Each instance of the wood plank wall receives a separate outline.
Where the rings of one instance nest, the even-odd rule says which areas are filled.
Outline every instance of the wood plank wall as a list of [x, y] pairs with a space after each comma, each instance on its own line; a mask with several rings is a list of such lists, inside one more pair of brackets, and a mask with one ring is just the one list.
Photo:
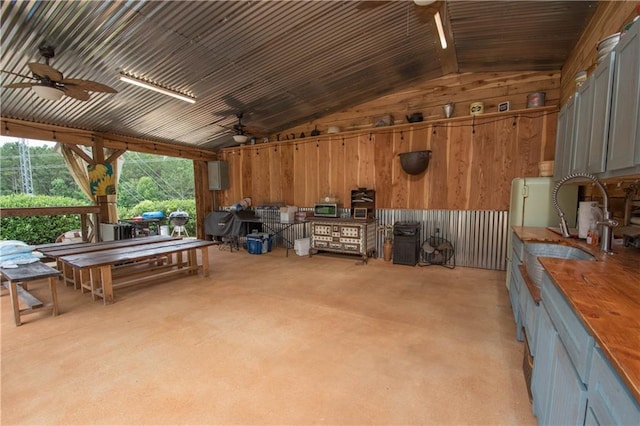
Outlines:
[[[557, 107], [546, 107], [503, 113], [496, 113], [403, 125], [373, 128], [366, 130], [221, 150], [220, 157], [229, 161], [231, 189], [219, 192], [219, 204], [230, 205], [246, 197], [251, 197], [254, 205], [281, 203], [309, 208], [324, 195], [337, 195], [345, 207], [350, 207], [350, 191], [358, 187], [375, 188], [377, 208], [412, 209], [508, 210], [511, 179], [520, 176], [538, 176], [538, 162], [553, 158]], [[432, 155], [427, 171], [420, 175], [413, 176], [405, 173], [400, 166], [398, 153], [431, 149]]]
[[[443, 106], [448, 103], [454, 103], [453, 117], [468, 117], [470, 113], [470, 103], [483, 101], [485, 113], [496, 112], [498, 104], [506, 101], [510, 102], [510, 110], [526, 109], [528, 94], [541, 91], [546, 93], [546, 105], [558, 105], [560, 93], [560, 70], [548, 72], [539, 71], [525, 72], [459, 73], [450, 74], [436, 79], [428, 80], [410, 89], [381, 97], [334, 114], [328, 115], [280, 132], [280, 141], [294, 133], [298, 138], [303, 131], [307, 137], [316, 126], [324, 135], [329, 126], [336, 126], [346, 131], [369, 129], [383, 116], [392, 115], [395, 124], [406, 123], [405, 116], [420, 112], [426, 121], [444, 118]], [[279, 137], [275, 134], [270, 136], [270, 141], [277, 141]]]

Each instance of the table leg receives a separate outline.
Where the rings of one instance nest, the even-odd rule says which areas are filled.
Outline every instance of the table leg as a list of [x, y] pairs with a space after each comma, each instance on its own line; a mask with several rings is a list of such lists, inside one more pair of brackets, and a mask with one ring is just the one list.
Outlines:
[[9, 288], [11, 300], [14, 316], [14, 321], [16, 326], [21, 326], [20, 315], [20, 311], [18, 297], [17, 289], [17, 285], [15, 281], [9, 280]]
[[208, 246], [204, 246], [200, 248], [202, 267], [203, 276], [206, 277], [210, 276], [209, 275], [209, 265], [208, 250]]
[[104, 304], [112, 304], [114, 301], [113, 286], [111, 270], [111, 265], [106, 265], [101, 267], [100, 268], [100, 274], [102, 282], [103, 295], [104, 299]]
[[198, 272], [197, 257], [197, 253], [195, 248], [191, 249], [190, 248], [187, 252], [188, 260], [189, 274], [197, 274]]
[[56, 283], [58, 278], [56, 277], [50, 277], [48, 278], [52, 301], [52, 316], [57, 316], [59, 312], [58, 311], [58, 301]]
[[[100, 276], [101, 272], [99, 268], [91, 268], [88, 270], [89, 276], [89, 286], [93, 302], [96, 300], [96, 291], [100, 286], [102, 281]], [[81, 270], [80, 274], [82, 277], [83, 270]]]

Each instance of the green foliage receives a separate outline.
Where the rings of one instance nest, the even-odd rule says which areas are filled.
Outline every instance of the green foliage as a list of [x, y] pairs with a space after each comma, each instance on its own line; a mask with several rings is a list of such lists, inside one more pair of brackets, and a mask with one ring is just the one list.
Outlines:
[[139, 195], [143, 197], [146, 200], [158, 200], [159, 193], [159, 189], [157, 184], [148, 176], [142, 176], [138, 181], [136, 188]]
[[[0, 240], [18, 240], [30, 244], [41, 244], [55, 242], [56, 238], [63, 233], [71, 230], [80, 228], [80, 215], [61, 215], [57, 216], [17, 217], [0, 217]], [[65, 206], [76, 206], [89, 205], [88, 201], [82, 202], [78, 200], [66, 197], [36, 196], [30, 196], [22, 194], [0, 196], [0, 205], [4, 208], [60, 207]]]
[[[87, 199], [76, 185], [61, 155], [56, 152], [53, 144], [49, 146], [29, 146], [29, 153], [33, 190], [35, 195], [56, 195], [69, 196], [83, 201]], [[22, 179], [20, 171], [20, 160], [18, 142], [0, 145], [0, 195], [22, 193]], [[55, 188], [59, 188], [63, 186], [67, 189], [63, 192], [54, 192]], [[52, 183], [57, 180], [63, 182], [55, 187]]]

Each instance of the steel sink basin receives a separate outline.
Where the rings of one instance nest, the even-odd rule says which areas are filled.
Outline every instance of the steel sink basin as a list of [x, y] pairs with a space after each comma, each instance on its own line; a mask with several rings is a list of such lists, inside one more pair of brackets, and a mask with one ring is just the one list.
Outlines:
[[524, 249], [524, 263], [528, 274], [532, 281], [539, 287], [541, 286], [543, 272], [543, 268], [537, 257], [548, 257], [572, 260], [587, 260], [594, 261], [595, 257], [589, 253], [575, 247], [568, 246], [550, 243], [526, 243]]

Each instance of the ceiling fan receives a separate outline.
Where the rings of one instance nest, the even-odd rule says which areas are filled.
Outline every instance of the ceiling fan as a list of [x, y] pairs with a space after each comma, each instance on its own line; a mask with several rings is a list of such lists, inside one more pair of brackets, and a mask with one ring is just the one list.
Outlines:
[[[413, 0], [413, 10], [416, 16], [421, 23], [426, 23], [432, 20], [434, 15], [438, 12], [445, 1], [443, 0]], [[365, 0], [358, 2], [356, 9], [363, 10], [369, 10], [394, 2], [393, 0], [379, 1], [372, 0], [372, 1]]]
[[238, 143], [243, 144], [247, 142], [248, 138], [244, 131], [245, 126], [242, 124], [243, 112], [239, 112], [235, 115], [238, 119], [238, 124], [234, 125], [232, 129], [236, 132], [233, 136], [233, 140]]
[[86, 101], [90, 99], [89, 92], [118, 93], [115, 89], [95, 81], [79, 79], [65, 79], [62, 73], [49, 65], [49, 60], [55, 56], [54, 46], [42, 45], [38, 48], [40, 53], [45, 59], [45, 63], [33, 62], [27, 64], [33, 75], [32, 77], [8, 71], [2, 70], [3, 72], [32, 80], [34, 82], [24, 82], [8, 84], [3, 86], [5, 88], [31, 88], [39, 97], [50, 100], [58, 100], [64, 95], [68, 96], [81, 101]]

